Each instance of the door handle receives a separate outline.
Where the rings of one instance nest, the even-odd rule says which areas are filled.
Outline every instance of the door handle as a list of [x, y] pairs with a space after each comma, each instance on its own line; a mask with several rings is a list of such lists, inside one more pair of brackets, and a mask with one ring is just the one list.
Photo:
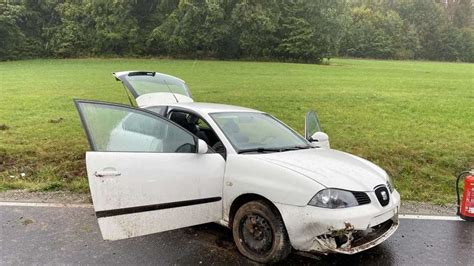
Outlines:
[[122, 174], [115, 170], [103, 170], [101, 171], [97, 171], [93, 174], [97, 177], [114, 177], [119, 176]]

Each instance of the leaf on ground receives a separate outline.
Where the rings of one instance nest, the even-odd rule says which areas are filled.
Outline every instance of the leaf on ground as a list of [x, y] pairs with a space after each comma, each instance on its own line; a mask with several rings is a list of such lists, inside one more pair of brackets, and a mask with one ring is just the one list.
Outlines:
[[30, 219], [26, 219], [22, 221], [22, 224], [26, 226], [27, 225], [34, 223], [34, 221]]
[[57, 119], [51, 119], [47, 122], [52, 123], [60, 123], [65, 120], [61, 117]]

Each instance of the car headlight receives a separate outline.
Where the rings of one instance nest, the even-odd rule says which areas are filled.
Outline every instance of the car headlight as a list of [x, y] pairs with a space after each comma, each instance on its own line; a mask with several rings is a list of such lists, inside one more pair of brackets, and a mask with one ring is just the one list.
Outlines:
[[390, 192], [390, 193], [394, 193], [393, 192], [395, 188], [394, 189], [394, 184], [392, 179], [388, 174], [387, 177], [387, 186]]
[[339, 208], [343, 208], [357, 206], [358, 202], [352, 192], [338, 189], [328, 188], [329, 189], [324, 189], [318, 192], [310, 201], [308, 205], [325, 208], [333, 208], [331, 209]]

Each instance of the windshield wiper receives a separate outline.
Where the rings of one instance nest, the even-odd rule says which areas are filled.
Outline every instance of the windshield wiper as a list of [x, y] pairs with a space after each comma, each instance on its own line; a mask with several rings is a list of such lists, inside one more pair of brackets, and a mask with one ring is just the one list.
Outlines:
[[260, 153], [267, 152], [279, 152], [283, 149], [279, 148], [267, 148], [260, 147], [256, 148], [244, 149], [238, 151], [239, 154], [243, 153], [256, 152]]
[[257, 147], [259, 148], [257, 148], [243, 149], [238, 151], [239, 154], [244, 153], [256, 152], [260, 153], [269, 152], [278, 152], [289, 151], [293, 150], [306, 149], [310, 148], [310, 146], [293, 146], [291, 147], [272, 148]]
[[308, 145], [306, 146], [295, 146], [282, 148], [279, 150], [284, 151], [296, 150], [303, 149], [308, 149], [312, 147]]

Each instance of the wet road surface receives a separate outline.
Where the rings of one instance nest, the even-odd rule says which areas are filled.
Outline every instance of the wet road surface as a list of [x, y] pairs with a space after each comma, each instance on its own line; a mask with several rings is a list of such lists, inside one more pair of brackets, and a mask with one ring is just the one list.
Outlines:
[[[1, 206], [0, 211], [0, 264], [124, 264], [128, 265], [145, 264], [165, 265], [172, 264], [187, 264], [222, 265], [227, 264], [249, 265], [254, 264], [241, 256], [233, 243], [230, 230], [215, 224], [209, 224], [137, 238], [110, 242], [102, 241], [94, 213], [92, 208], [23, 207]], [[332, 255], [307, 258], [293, 253], [283, 264], [309, 265], [313, 264], [326, 265], [474, 265], [474, 223], [452, 221], [410, 220], [403, 218], [399, 229], [391, 238], [379, 246], [355, 255]]]

